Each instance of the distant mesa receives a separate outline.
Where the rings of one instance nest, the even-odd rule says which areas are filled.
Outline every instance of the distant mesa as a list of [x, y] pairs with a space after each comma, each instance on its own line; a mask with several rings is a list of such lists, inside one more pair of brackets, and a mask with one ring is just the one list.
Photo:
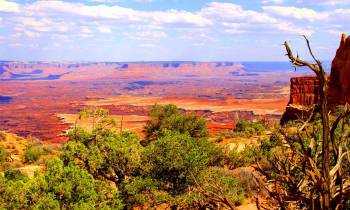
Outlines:
[[173, 68], [177, 68], [182, 64], [178, 63], [173, 63], [172, 66]]
[[232, 62], [218, 62], [217, 64], [216, 62], [216, 67], [220, 67], [224, 66], [225, 67], [230, 66], [234, 66], [234, 63]]
[[126, 69], [130, 66], [128, 64], [124, 64], [120, 67], [123, 69]]
[[168, 63], [163, 63], [163, 68], [176, 68], [180, 67], [181, 63], [179, 62], [170, 62]]
[[79, 68], [81, 66], [78, 64], [72, 64], [68, 65], [68, 68]]
[[124, 90], [128, 90], [130, 91], [143, 89], [147, 86], [156, 85], [164, 86], [162, 85], [169, 85], [176, 84], [176, 82], [162, 82], [146, 81], [135, 81], [133, 82], [128, 82], [129, 86], [125, 87]]
[[242, 73], [237, 71], [233, 71], [229, 73], [234, 76], [257, 76], [260, 74], [254, 73]]
[[0, 104], [7, 104], [11, 103], [12, 99], [12, 97], [8, 96], [1, 96], [0, 94]]
[[[340, 45], [333, 60], [331, 68], [331, 72], [329, 76], [329, 90], [328, 101], [329, 107], [333, 109], [338, 105], [343, 105], [350, 102], [350, 36], [348, 37], [344, 34], [342, 34]], [[315, 76], [310, 76], [306, 77], [299, 77], [291, 78], [290, 93], [290, 99], [285, 112], [281, 120], [282, 125], [289, 120], [294, 120], [304, 116], [306, 117], [311, 110], [311, 107], [319, 103], [319, 83]]]
[[6, 72], [6, 71], [2, 65], [0, 65], [0, 75], [1, 75]]
[[[1, 65], [0, 67], [0, 75], [6, 72], [10, 76], [6, 78], [1, 78], [0, 76], [0, 81], [12, 81], [17, 80], [26, 81], [30, 80], [34, 81], [43, 80], [57, 80], [61, 78], [61, 77], [70, 73], [71, 72], [68, 72], [60, 74], [50, 74], [46, 76], [42, 76], [40, 75], [44, 73], [44, 71], [40, 69], [36, 69], [29, 72], [11, 73], [13, 72], [6, 71]], [[2, 68], [3, 71], [1, 71]]]
[[36, 70], [32, 70], [31, 72], [22, 72], [19, 74], [26, 75], [41, 74], [44, 72], [44, 71], [40, 69], [34, 69]]

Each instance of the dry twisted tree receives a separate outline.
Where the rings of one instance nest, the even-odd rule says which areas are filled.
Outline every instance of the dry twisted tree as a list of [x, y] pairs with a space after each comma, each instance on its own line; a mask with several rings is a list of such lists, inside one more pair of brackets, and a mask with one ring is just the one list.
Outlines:
[[281, 209], [299, 208], [304, 209], [344, 209], [349, 205], [350, 189], [350, 161], [349, 142], [350, 126], [349, 128], [350, 116], [350, 107], [346, 104], [338, 114], [334, 118], [334, 112], [330, 110], [327, 102], [328, 90], [328, 78], [320, 61], [313, 54], [308, 38], [304, 36], [310, 54], [314, 61], [313, 63], [300, 59], [299, 55], [294, 56], [288, 42], [284, 43], [288, 58], [295, 67], [307, 67], [315, 73], [320, 85], [319, 95], [321, 99], [318, 105], [318, 110], [320, 117], [319, 123], [317, 125], [314, 112], [304, 123], [300, 124], [298, 129], [292, 134], [285, 129], [281, 128], [277, 139], [274, 139], [277, 146], [270, 151], [269, 164], [265, 164], [258, 161], [256, 168], [260, 175], [266, 179], [266, 183], [265, 187], [269, 194], [278, 204]]

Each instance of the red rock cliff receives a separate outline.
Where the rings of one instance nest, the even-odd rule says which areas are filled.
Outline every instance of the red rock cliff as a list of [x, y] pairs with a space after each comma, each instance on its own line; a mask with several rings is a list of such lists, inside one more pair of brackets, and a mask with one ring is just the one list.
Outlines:
[[316, 104], [318, 103], [318, 92], [319, 87], [318, 80], [313, 76], [310, 76], [306, 77], [299, 77], [291, 78], [290, 97], [290, 99], [289, 104], [300, 105], [306, 106]]
[[348, 38], [344, 33], [341, 39], [340, 46], [337, 51], [334, 59], [332, 63], [332, 66], [330, 78], [329, 103], [332, 105], [344, 104], [350, 102], [350, 35]]
[[[342, 34], [340, 45], [333, 60], [329, 82], [329, 94], [328, 99], [330, 107], [334, 107], [338, 105], [342, 105], [346, 103], [350, 103], [350, 36], [348, 37], [344, 34]], [[291, 78], [290, 96], [290, 100], [281, 121], [282, 124], [288, 120], [291, 120], [299, 118], [303, 116], [307, 116], [311, 106], [318, 103], [319, 99], [318, 95], [319, 87], [318, 80], [313, 76], [308, 76], [306, 77], [299, 77]]]

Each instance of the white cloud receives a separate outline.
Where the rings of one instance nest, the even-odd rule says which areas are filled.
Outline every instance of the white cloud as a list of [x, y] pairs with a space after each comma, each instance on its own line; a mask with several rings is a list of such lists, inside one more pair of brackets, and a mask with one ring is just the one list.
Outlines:
[[128, 8], [117, 6], [118, 5], [113, 6], [101, 5], [91, 6], [80, 3], [72, 3], [60, 1], [38, 1], [26, 7], [26, 12], [31, 14], [39, 12], [54, 15], [71, 15], [84, 17], [88, 17], [96, 19], [108, 19], [116, 21], [126, 22], [131, 23], [145, 23], [181, 25], [183, 26], [187, 25], [194, 26], [206, 26], [211, 24], [210, 20], [206, 19], [199, 15], [190, 12], [184, 11], [173, 10], [163, 11], [146, 11], [136, 10]]
[[229, 3], [223, 3], [213, 2], [208, 5], [208, 7], [204, 8], [200, 13], [205, 17], [212, 20], [215, 20], [216, 24], [220, 24], [224, 27], [223, 31], [232, 34], [236, 34], [252, 32], [266, 33], [281, 32], [297, 34], [310, 34], [314, 31], [293, 25], [293, 23], [284, 20], [278, 19], [274, 17], [267, 13], [259, 12], [251, 10], [244, 10], [240, 5]]
[[[2, 15], [4, 25], [12, 28], [13, 35], [5, 36], [20, 39], [24, 37], [35, 38], [49, 36], [53, 39], [54, 35], [62, 35], [58, 40], [72, 41], [77, 37], [84, 37], [89, 38], [93, 37], [92, 42], [110, 33], [112, 39], [130, 39], [140, 41], [150, 41], [162, 39], [167, 37], [176, 38], [180, 41], [186, 40], [190, 43], [200, 43], [217, 42], [224, 36], [244, 34], [273, 34], [277, 36], [284, 35], [298, 35], [302, 34], [309, 35], [315, 32], [321, 32], [333, 33], [344, 30], [349, 26], [350, 9], [337, 9], [321, 12], [314, 9], [275, 5], [264, 5], [258, 9], [247, 9], [238, 4], [231, 3], [213, 2], [207, 4], [197, 11], [190, 11], [170, 9], [166, 10], [142, 10], [123, 7], [116, 5], [102, 4], [113, 0], [98, 0], [101, 4], [90, 4], [64, 1], [52, 0], [48, 1], [39, 1], [24, 3], [20, 5], [15, 3], [18, 13]], [[284, 0], [259, 0], [266, 4], [282, 4]]]
[[20, 11], [20, 8], [18, 4], [17, 3], [4, 0], [0, 0], [0, 12], [14, 12], [16, 13]]
[[139, 47], [144, 48], [156, 48], [157, 46], [157, 45], [149, 43], [143, 43], [145, 44], [140, 44]]
[[123, 1], [121, 0], [91, 0], [91, 2], [104, 3], [118, 3]]
[[349, 28], [350, 13], [350, 9], [337, 9], [329, 13], [329, 21], [335, 24], [340, 24]]
[[286, 1], [284, 0], [262, 0], [262, 3], [265, 4], [282, 4]]
[[296, 2], [301, 3], [316, 3], [328, 5], [334, 5], [349, 4], [350, 2], [350, 0], [299, 0]]
[[18, 31], [30, 30], [38, 32], [64, 33], [67, 32], [74, 27], [74, 23], [70, 23], [67, 21], [63, 21], [53, 20], [49, 18], [45, 18], [43, 17], [39, 18], [29, 17], [18, 17], [13, 19], [13, 21], [17, 23], [16, 24], [15, 30]]
[[[124, 1], [126, 0], [91, 0], [91, 2], [104, 3], [119, 3]], [[143, 3], [149, 3], [154, 1], [152, 0], [134, 0], [132, 1]]]
[[94, 32], [90, 29], [90, 28], [86, 26], [82, 26], [80, 30], [82, 32], [80, 33], [86, 34], [90, 34]]
[[97, 29], [98, 32], [105, 33], [112, 33], [112, 29], [108, 26], [98, 26]]
[[301, 20], [313, 21], [324, 20], [328, 18], [328, 14], [320, 12], [307, 8], [288, 7], [282, 6], [262, 6], [263, 10], [269, 14], [273, 15], [274, 16], [278, 16], [287, 18], [291, 18]]
[[161, 31], [141, 31], [139, 32], [131, 32], [125, 33], [125, 34], [128, 39], [141, 40], [156, 40], [167, 37], [167, 34], [165, 32]]
[[[160, 38], [164, 37], [164, 28], [181, 29], [185, 29], [188, 31], [193, 31], [200, 28], [215, 30], [220, 33], [238, 34], [241, 33], [255, 33], [258, 29], [260, 33], [278, 33], [309, 34], [313, 32], [309, 29], [293, 25], [293, 21], [288, 21], [278, 18], [291, 14], [298, 18], [299, 12], [303, 18], [314, 17], [313, 12], [307, 15], [303, 14], [306, 10], [299, 11], [296, 7], [292, 12], [290, 8], [271, 6], [265, 7], [263, 12], [248, 10], [237, 4], [229, 3], [212, 2], [208, 4], [200, 10], [192, 12], [181, 10], [147, 11], [128, 8], [115, 5], [111, 6], [105, 5], [89, 5], [81, 3], [76, 3], [53, 0], [51, 1], [38, 1], [22, 5], [21, 10], [25, 17], [19, 17], [17, 21], [20, 25], [16, 27], [25, 30], [31, 30], [39, 32], [53, 32], [60, 33], [69, 31], [73, 32], [80, 28], [80, 32], [84, 34], [101, 33], [112, 33], [111, 26], [133, 27], [141, 32], [137, 35], [127, 34], [131, 37], [138, 39], [146, 39], [145, 33], [152, 38], [157, 38], [156, 34], [161, 34]], [[83, 27], [90, 27], [88, 31]], [[282, 9], [282, 11], [276, 12], [277, 9]]]
[[31, 38], [35, 38], [40, 37], [40, 34], [32, 31], [26, 30], [22, 32], [24, 33], [23, 34], [28, 37]]

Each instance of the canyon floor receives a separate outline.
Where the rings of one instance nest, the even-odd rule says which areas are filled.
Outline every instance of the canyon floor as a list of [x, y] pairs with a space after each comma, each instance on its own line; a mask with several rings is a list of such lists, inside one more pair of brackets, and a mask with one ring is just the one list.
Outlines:
[[76, 122], [76, 114], [85, 109], [98, 106], [109, 110], [118, 123], [123, 116], [123, 129], [142, 132], [142, 128], [147, 119], [149, 107], [154, 104], [174, 104], [185, 111], [194, 112], [206, 118], [210, 133], [233, 128], [239, 118], [250, 119], [263, 118], [278, 121], [289, 99], [289, 81], [292, 76], [301, 76], [303, 72], [294, 72], [292, 68], [281, 67], [281, 70], [261, 71], [254, 72], [237, 63], [196, 63], [190, 62], [168, 63], [85, 63], [81, 64], [63, 63], [39, 63], [1, 62], [0, 85], [0, 129], [16, 134], [22, 137], [35, 137], [41, 140], [57, 143], [62, 143], [66, 141], [66, 131]]

